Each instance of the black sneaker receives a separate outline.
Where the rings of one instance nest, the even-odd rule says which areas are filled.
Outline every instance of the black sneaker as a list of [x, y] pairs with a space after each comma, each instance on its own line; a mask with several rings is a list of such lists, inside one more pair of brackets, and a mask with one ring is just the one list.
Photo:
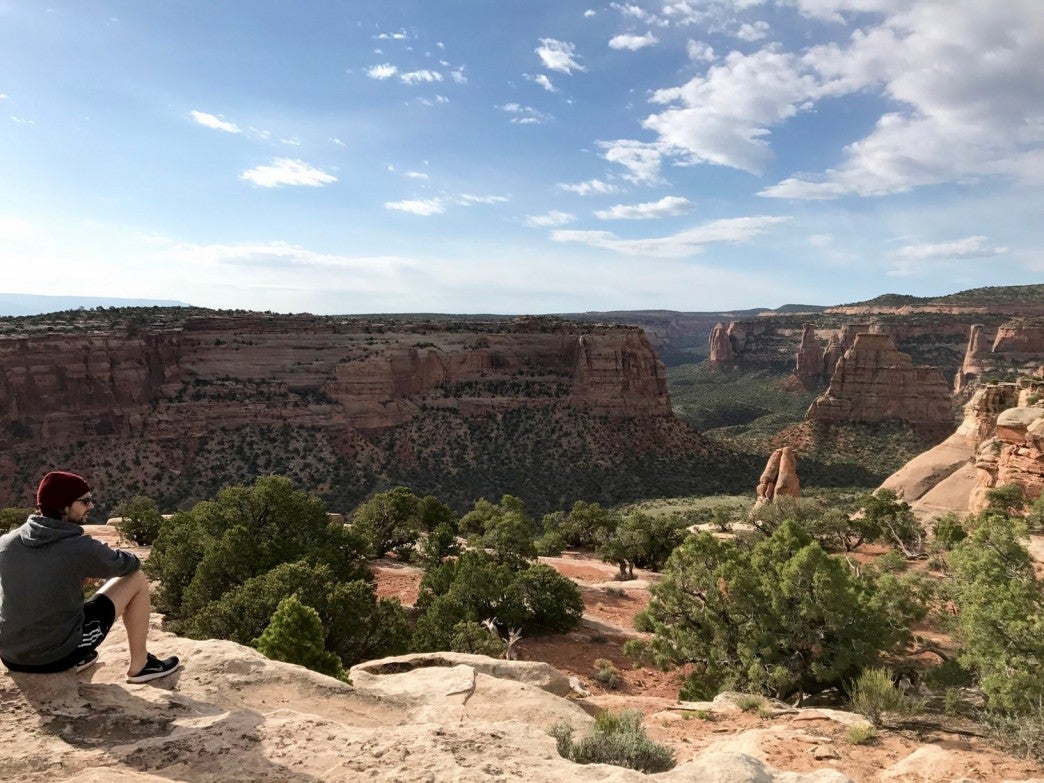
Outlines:
[[99, 660], [99, 655], [97, 650], [93, 650], [72, 668], [77, 673], [81, 672], [96, 664]]
[[180, 668], [180, 662], [178, 657], [174, 656], [161, 660], [149, 652], [147, 655], [147, 663], [136, 675], [128, 676], [126, 681], [129, 683], [144, 683], [170, 674], [176, 671]]

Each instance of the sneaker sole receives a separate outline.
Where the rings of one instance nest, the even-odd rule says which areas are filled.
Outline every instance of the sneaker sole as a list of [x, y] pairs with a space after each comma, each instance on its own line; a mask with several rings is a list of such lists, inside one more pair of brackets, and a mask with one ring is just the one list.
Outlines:
[[140, 684], [164, 677], [168, 676], [178, 671], [182, 668], [182, 664], [180, 663], [170, 670], [155, 672], [142, 675], [137, 675], [133, 677], [127, 677], [126, 682], [133, 684]]
[[75, 673], [79, 673], [87, 670], [101, 662], [100, 661], [100, 658], [96, 656], [95, 658], [87, 662], [77, 665], [74, 669]]

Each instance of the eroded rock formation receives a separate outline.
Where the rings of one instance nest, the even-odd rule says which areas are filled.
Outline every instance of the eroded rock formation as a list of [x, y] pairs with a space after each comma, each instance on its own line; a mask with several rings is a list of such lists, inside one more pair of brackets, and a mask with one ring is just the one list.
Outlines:
[[870, 423], [898, 420], [908, 423], [926, 434], [940, 434], [952, 430], [953, 422], [948, 387], [939, 371], [935, 367], [914, 366], [910, 356], [898, 351], [891, 337], [886, 334], [858, 334], [835, 368], [827, 391], [813, 402], [806, 415], [806, 420], [830, 422], [863, 422]]
[[992, 330], [981, 324], [971, 325], [964, 360], [955, 377], [954, 390], [959, 393], [988, 372], [1010, 373], [1014, 371], [1032, 372], [1044, 357], [1044, 318], [1021, 318], [1003, 324]]
[[824, 352], [816, 338], [814, 324], [806, 323], [803, 328], [800, 345], [797, 352], [795, 374], [800, 381], [807, 385], [813, 384], [823, 375], [824, 367]]
[[776, 497], [782, 495], [794, 497], [800, 497], [800, 485], [797, 472], [797, 458], [794, 449], [788, 446], [777, 449], [770, 455], [756, 489], [758, 506], [771, 501]]
[[918, 456], [886, 480], [882, 486], [896, 490], [900, 498], [907, 500], [921, 517], [933, 517], [948, 512], [978, 512], [986, 506], [985, 495], [988, 489], [1004, 484], [1020, 483], [1031, 500], [1039, 495], [1044, 481], [1044, 459], [1041, 436], [1044, 432], [1044, 407], [1039, 406], [1044, 394], [1044, 383], [1027, 377], [1013, 383], [997, 383], [978, 388], [964, 407], [963, 420], [954, 433], [943, 442]]
[[712, 331], [710, 337], [710, 347], [709, 360], [711, 364], [721, 366], [730, 364], [735, 359], [735, 353], [726, 324], [719, 322]]

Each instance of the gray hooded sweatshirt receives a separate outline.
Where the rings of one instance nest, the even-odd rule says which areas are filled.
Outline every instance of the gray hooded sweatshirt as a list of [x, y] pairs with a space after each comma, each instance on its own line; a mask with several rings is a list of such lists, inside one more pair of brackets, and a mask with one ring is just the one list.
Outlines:
[[130, 574], [140, 567], [140, 560], [132, 553], [113, 549], [101, 542], [84, 534], [83, 528], [76, 523], [32, 514], [22, 526], [0, 536], [0, 655], [4, 660], [23, 665], [47, 665], [69, 655], [80, 644], [84, 619], [83, 604], [83, 580], [88, 577], [108, 578]]

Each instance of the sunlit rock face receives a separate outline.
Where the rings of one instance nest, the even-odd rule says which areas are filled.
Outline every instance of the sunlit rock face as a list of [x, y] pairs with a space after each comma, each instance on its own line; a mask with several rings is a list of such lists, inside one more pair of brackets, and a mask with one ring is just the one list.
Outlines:
[[852, 347], [847, 350], [835, 368], [827, 391], [813, 402], [806, 415], [806, 420], [830, 422], [862, 422], [871, 423], [895, 420], [906, 422], [926, 432], [950, 432], [953, 426], [949, 389], [938, 368], [914, 365], [909, 355], [899, 352], [890, 335], [862, 333], [856, 336]]

